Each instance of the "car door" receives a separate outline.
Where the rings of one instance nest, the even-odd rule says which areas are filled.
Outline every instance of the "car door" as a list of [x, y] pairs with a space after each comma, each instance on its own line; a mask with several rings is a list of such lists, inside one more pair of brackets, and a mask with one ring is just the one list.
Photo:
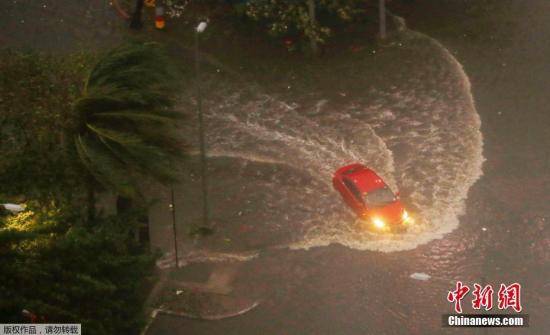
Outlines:
[[343, 182], [344, 186], [347, 193], [344, 197], [347, 204], [355, 211], [360, 215], [363, 214], [364, 209], [364, 205], [361, 193], [355, 184], [351, 179], [344, 177]]

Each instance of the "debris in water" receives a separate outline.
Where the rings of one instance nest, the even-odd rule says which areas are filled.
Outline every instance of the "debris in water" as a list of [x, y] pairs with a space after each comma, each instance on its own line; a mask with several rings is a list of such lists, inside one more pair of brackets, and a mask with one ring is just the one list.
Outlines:
[[425, 273], [414, 273], [410, 275], [410, 278], [417, 280], [427, 281], [428, 280], [432, 277], [431, 276]]

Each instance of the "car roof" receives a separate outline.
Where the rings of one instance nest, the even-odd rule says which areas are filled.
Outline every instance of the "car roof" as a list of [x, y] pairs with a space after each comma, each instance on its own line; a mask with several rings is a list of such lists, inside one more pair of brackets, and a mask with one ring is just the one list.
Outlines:
[[344, 173], [343, 177], [347, 178], [353, 181], [355, 185], [359, 188], [360, 191], [365, 192], [369, 192], [386, 186], [385, 182], [373, 171], [365, 167], [361, 168], [363, 169], [359, 169], [349, 174]]

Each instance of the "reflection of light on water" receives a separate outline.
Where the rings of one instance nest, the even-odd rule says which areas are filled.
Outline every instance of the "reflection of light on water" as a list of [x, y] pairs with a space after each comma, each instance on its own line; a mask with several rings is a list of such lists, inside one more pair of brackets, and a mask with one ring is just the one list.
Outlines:
[[408, 227], [406, 231], [400, 232], [392, 232], [384, 231], [378, 232], [372, 229], [364, 229], [362, 221], [357, 221], [350, 224], [333, 223], [334, 229], [325, 230], [321, 233], [315, 229], [312, 229], [307, 239], [288, 245], [292, 249], [308, 249], [312, 247], [325, 246], [334, 243], [339, 243], [358, 250], [373, 250], [390, 252], [395, 251], [411, 249], [422, 243], [428, 242], [431, 240], [428, 236], [434, 231], [420, 222], [412, 226]]
[[[324, 99], [318, 103], [313, 117], [305, 117], [295, 111], [295, 106], [285, 104], [268, 95], [246, 92], [228, 92], [221, 88], [218, 93], [222, 103], [212, 103], [207, 109], [209, 154], [265, 164], [286, 166], [287, 172], [266, 182], [258, 180], [254, 191], [268, 194], [266, 201], [257, 205], [268, 208], [270, 224], [288, 232], [288, 239], [279, 242], [292, 248], [307, 248], [337, 243], [356, 249], [388, 251], [407, 250], [441, 237], [457, 227], [468, 189], [481, 176], [482, 144], [479, 118], [475, 109], [468, 79], [459, 63], [437, 41], [416, 33], [408, 32], [405, 38], [412, 39], [424, 53], [429, 49], [433, 58], [424, 64], [411, 65], [406, 75], [385, 91], [372, 89], [365, 93], [364, 101], [357, 99], [341, 110], [328, 110]], [[376, 234], [359, 229], [330, 183], [333, 171], [351, 162], [362, 162], [377, 171], [394, 190], [399, 186], [404, 204], [414, 212], [415, 223], [406, 232], [397, 234]], [[307, 186], [291, 180], [298, 171], [309, 174], [313, 179]], [[235, 183], [239, 183], [240, 175], [235, 175]], [[430, 78], [426, 79], [426, 71], [431, 71]], [[426, 80], [432, 81], [426, 89]]]

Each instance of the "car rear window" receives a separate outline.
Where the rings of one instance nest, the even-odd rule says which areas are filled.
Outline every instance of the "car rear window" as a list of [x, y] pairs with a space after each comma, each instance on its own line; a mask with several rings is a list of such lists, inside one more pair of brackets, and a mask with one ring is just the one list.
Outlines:
[[355, 172], [356, 172], [362, 169], [362, 166], [358, 166], [354, 167], [345, 171], [343, 174], [347, 175], [352, 174]]
[[362, 195], [361, 197], [361, 193], [359, 190], [353, 182], [347, 178], [344, 178], [343, 181], [346, 186], [352, 193], [358, 201], [363, 202]]

